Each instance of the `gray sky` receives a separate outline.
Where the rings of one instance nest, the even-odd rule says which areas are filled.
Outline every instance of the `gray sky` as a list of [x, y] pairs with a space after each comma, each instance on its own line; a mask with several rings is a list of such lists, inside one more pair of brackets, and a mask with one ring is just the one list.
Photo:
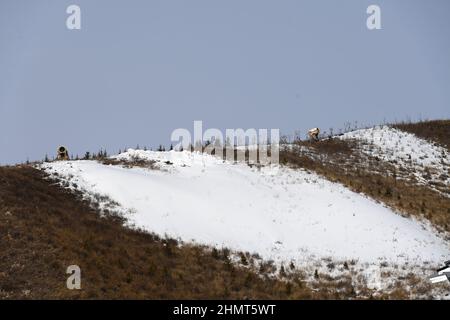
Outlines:
[[[178, 127], [193, 130], [193, 120], [203, 120], [205, 128], [278, 128], [286, 134], [298, 129], [304, 134], [309, 127], [342, 128], [347, 121], [363, 124], [374, 124], [386, 121], [426, 118], [450, 118], [450, 0], [307, 0], [150, 0], [146, 1], [120, 0], [73, 1], [53, 0], [0, 0], [0, 163], [12, 163], [43, 158], [46, 153], [53, 155], [57, 146], [63, 143], [74, 155], [106, 148], [110, 152], [137, 145], [154, 147], [161, 143], [169, 145], [171, 132]], [[80, 5], [82, 12], [82, 30], [69, 31], [66, 27], [66, 7], [71, 4]], [[380, 5], [382, 12], [382, 30], [369, 31], [366, 27], [366, 8], [371, 4]]]

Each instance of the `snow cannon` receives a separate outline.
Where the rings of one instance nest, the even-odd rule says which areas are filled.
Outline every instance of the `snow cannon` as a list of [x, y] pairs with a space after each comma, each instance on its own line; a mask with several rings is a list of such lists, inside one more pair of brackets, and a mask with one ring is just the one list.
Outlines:
[[59, 146], [57, 150], [57, 159], [60, 160], [69, 160], [69, 157], [67, 148], [63, 146]]
[[319, 139], [318, 135], [319, 137], [320, 129], [318, 128], [313, 128], [308, 131], [308, 135], [310, 139], [311, 140], [316, 141], [320, 140]]
[[437, 273], [431, 277], [430, 276], [430, 281], [433, 283], [437, 283], [447, 281], [447, 280], [450, 281], [450, 260], [445, 262], [444, 263], [445, 266], [437, 270]]

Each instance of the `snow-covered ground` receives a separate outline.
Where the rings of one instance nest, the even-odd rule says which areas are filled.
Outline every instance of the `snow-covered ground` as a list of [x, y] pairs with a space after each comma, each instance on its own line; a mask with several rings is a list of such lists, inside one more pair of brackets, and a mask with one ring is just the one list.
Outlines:
[[263, 259], [272, 259], [277, 262], [294, 262], [299, 265], [306, 264], [314, 259], [330, 258], [342, 260], [355, 260], [377, 266], [382, 262], [422, 266], [427, 262], [437, 266], [450, 256], [450, 246], [431, 227], [417, 221], [399, 215], [375, 201], [351, 191], [339, 184], [330, 182], [314, 174], [282, 167], [275, 170], [268, 168], [255, 169], [243, 164], [231, 164], [211, 156], [188, 152], [156, 152], [131, 149], [127, 152], [114, 157], [123, 160], [141, 159], [157, 161], [158, 170], [142, 168], [126, 168], [115, 165], [104, 165], [95, 161], [63, 161], [42, 164], [41, 168], [51, 174], [56, 174], [75, 188], [89, 195], [98, 194], [105, 195], [119, 204], [122, 211], [126, 212], [130, 223], [155, 233], [198, 243], [220, 247], [224, 246], [239, 251], [258, 253]]
[[[429, 182], [437, 182], [441, 183], [446, 187], [450, 188], [450, 156], [446, 148], [433, 144], [410, 133], [406, 132], [387, 126], [378, 126], [368, 129], [362, 129], [346, 133], [338, 138], [345, 139], [355, 139], [362, 142], [362, 151], [367, 154], [378, 157], [383, 160], [390, 162], [413, 173], [419, 183], [426, 184], [432, 187], [434, 186]], [[450, 193], [443, 193], [450, 197]]]

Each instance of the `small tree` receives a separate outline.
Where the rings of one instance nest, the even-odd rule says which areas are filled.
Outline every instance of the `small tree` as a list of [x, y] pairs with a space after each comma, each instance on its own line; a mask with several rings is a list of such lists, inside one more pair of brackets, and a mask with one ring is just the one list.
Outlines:
[[159, 149], [158, 147], [157, 151], [162, 152], [162, 151], [166, 151], [165, 147], [163, 145], [159, 145]]

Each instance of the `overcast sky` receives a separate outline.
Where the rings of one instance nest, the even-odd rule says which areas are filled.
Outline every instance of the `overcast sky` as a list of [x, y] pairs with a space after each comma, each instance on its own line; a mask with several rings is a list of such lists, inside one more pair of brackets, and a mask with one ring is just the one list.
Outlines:
[[[286, 134], [300, 129], [303, 135], [310, 127], [343, 128], [345, 123], [374, 124], [386, 121], [450, 117], [450, 1], [446, 0], [307, 0], [145, 0], [48, 1], [0, 0], [0, 163], [12, 163], [43, 158], [45, 154], [54, 155], [57, 145], [66, 145], [74, 155], [106, 148], [110, 152], [137, 145], [154, 147], [161, 143], [170, 145], [170, 133], [177, 128], [192, 129], [194, 120], [203, 120], [205, 128], [278, 128]], [[381, 6], [382, 30], [368, 30], [366, 26], [366, 9], [371, 3]], [[81, 30], [67, 30], [66, 25], [66, 9], [71, 3], [81, 6]]]

